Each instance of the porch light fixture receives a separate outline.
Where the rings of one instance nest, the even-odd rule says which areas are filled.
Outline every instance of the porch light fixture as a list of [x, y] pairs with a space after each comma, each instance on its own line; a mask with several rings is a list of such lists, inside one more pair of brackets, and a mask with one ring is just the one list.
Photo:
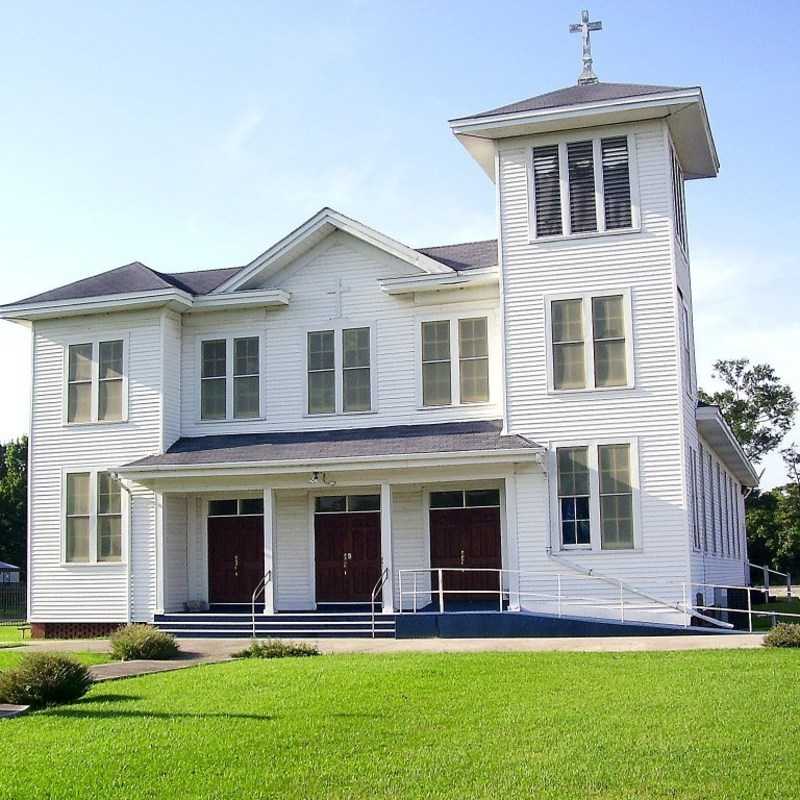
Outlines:
[[309, 482], [311, 486], [322, 486], [331, 487], [336, 485], [336, 482], [327, 480], [325, 472], [318, 472], [316, 471], [312, 473], [311, 478]]

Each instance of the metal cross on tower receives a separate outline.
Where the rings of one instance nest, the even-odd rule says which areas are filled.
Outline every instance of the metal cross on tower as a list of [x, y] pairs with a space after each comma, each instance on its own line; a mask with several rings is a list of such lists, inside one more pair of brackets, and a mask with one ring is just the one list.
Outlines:
[[589, 10], [582, 10], [581, 15], [581, 22], [578, 24], [571, 24], [569, 29], [571, 33], [581, 33], [582, 37], [582, 57], [583, 67], [582, 72], [578, 79], [578, 84], [583, 85], [594, 84], [599, 82], [592, 69], [592, 61], [590, 32], [602, 30], [602, 22], [589, 22]]

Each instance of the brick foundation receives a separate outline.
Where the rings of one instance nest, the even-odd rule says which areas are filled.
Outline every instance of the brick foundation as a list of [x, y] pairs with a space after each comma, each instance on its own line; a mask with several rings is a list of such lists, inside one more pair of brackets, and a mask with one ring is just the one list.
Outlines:
[[31, 637], [37, 639], [66, 639], [95, 638], [109, 635], [118, 628], [126, 623], [108, 623], [86, 622], [66, 623], [62, 622], [50, 623], [32, 622], [31, 627]]

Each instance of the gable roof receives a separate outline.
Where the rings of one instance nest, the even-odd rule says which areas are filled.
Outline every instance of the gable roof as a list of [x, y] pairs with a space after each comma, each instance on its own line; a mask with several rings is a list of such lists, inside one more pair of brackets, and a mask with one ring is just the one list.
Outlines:
[[129, 294], [161, 296], [171, 292], [180, 294], [191, 305], [191, 298], [241, 292], [255, 275], [276, 270], [338, 228], [415, 266], [422, 275], [451, 275], [469, 270], [497, 266], [497, 240], [491, 240], [413, 249], [331, 209], [324, 208], [305, 223], [249, 264], [245, 266], [170, 273], [161, 272], [137, 261], [8, 304], [3, 307], [24, 320], [22, 308], [34, 304], [38, 307], [70, 301], [74, 303], [97, 298], [109, 298], [109, 303], [116, 302], [115, 297]]
[[419, 251], [414, 249], [328, 207], [324, 207], [318, 212], [247, 265], [240, 272], [217, 287], [216, 292], [227, 292], [248, 287], [258, 277], [262, 279], [275, 273], [307, 252], [333, 232], [339, 230], [409, 264], [424, 274], [449, 273], [451, 268]]
[[639, 84], [597, 82], [596, 84], [574, 85], [542, 94], [516, 102], [451, 121], [455, 122], [459, 119], [474, 119], [514, 113], [577, 105], [592, 102], [599, 102], [637, 96], [643, 96], [683, 90], [690, 87], [681, 87]]

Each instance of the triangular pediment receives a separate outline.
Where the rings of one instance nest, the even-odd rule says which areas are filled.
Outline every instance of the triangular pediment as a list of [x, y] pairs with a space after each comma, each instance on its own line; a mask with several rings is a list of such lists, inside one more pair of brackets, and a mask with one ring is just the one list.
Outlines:
[[330, 208], [323, 209], [240, 270], [237, 274], [219, 286], [213, 293], [225, 293], [263, 287], [269, 283], [269, 279], [316, 247], [335, 232], [340, 231], [405, 263], [421, 274], [452, 274], [454, 270], [438, 261]]

